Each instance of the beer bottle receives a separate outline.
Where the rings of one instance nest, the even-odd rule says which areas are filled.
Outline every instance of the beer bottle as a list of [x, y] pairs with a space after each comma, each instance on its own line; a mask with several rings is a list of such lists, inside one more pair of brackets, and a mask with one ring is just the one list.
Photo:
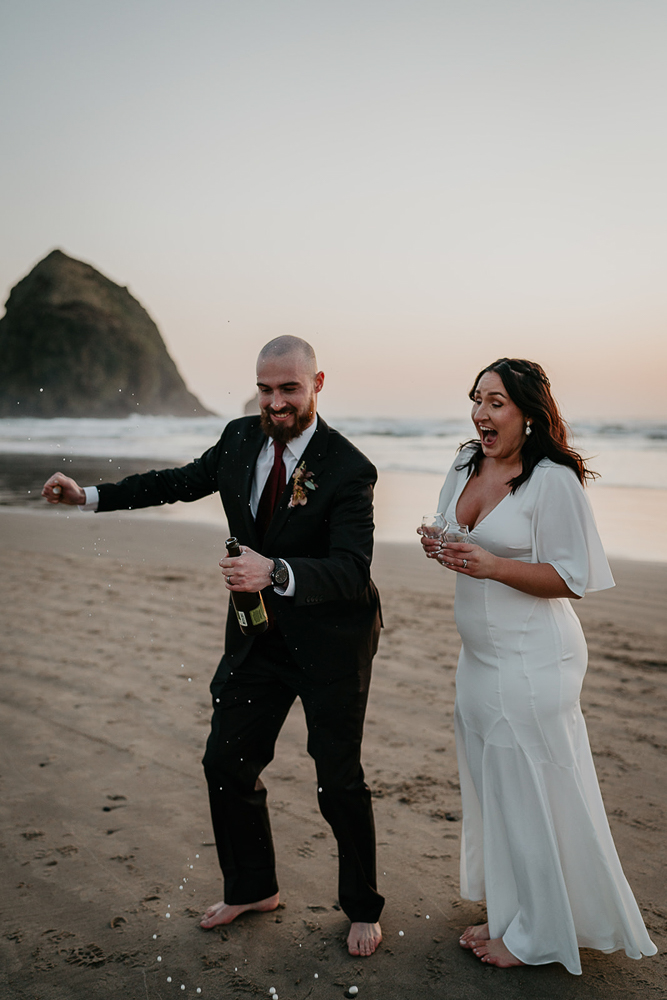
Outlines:
[[[239, 626], [244, 635], [258, 635], [268, 629], [268, 617], [261, 593], [238, 592], [232, 591], [230, 593]], [[225, 543], [229, 557], [237, 557], [242, 555], [237, 538], [229, 537]]]

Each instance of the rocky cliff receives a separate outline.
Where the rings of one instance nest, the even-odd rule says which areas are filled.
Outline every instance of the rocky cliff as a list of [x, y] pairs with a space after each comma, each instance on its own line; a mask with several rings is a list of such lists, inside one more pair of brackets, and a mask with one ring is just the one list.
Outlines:
[[210, 413], [186, 387], [155, 324], [141, 305], [127, 290], [103, 276], [92, 267], [55, 249], [13, 288], [6, 304], [6, 314], [0, 321], [0, 416], [75, 417], [121, 417], [134, 413], [201, 417]]

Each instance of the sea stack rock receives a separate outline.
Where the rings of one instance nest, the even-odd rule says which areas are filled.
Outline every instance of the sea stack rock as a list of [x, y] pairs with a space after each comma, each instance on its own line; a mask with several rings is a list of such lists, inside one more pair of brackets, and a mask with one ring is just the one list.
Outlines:
[[0, 321], [0, 416], [65, 417], [121, 417], [136, 413], [157, 415], [198, 416], [211, 414], [186, 387], [151, 317], [125, 287], [119, 286], [88, 265], [55, 249], [12, 289], [6, 305], [6, 314]]

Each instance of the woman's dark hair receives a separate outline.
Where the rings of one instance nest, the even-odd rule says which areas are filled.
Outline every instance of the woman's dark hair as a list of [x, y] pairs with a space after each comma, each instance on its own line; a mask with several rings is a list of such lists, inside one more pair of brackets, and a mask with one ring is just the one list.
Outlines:
[[[498, 373], [510, 398], [531, 422], [531, 434], [526, 437], [521, 449], [522, 473], [508, 482], [513, 493], [529, 478], [536, 465], [545, 457], [556, 463], [567, 466], [573, 470], [582, 484], [588, 479], [595, 479], [598, 474], [588, 469], [583, 459], [568, 443], [568, 428], [551, 393], [549, 379], [540, 365], [529, 360], [502, 358], [480, 371], [468, 396], [474, 400], [478, 384], [483, 375], [490, 372]], [[474, 439], [463, 444], [460, 450], [467, 447], [474, 450], [467, 462], [461, 464], [457, 469], [469, 469], [474, 475], [478, 474], [483, 456], [481, 441]]]

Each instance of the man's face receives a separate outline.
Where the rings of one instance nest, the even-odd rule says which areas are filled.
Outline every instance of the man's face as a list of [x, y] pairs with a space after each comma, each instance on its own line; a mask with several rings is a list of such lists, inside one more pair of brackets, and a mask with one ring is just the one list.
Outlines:
[[314, 420], [316, 412], [316, 395], [321, 390], [324, 380], [323, 372], [313, 375], [306, 362], [298, 353], [260, 359], [257, 369], [257, 381], [262, 429], [267, 435], [282, 443], [286, 443], [301, 434]]

